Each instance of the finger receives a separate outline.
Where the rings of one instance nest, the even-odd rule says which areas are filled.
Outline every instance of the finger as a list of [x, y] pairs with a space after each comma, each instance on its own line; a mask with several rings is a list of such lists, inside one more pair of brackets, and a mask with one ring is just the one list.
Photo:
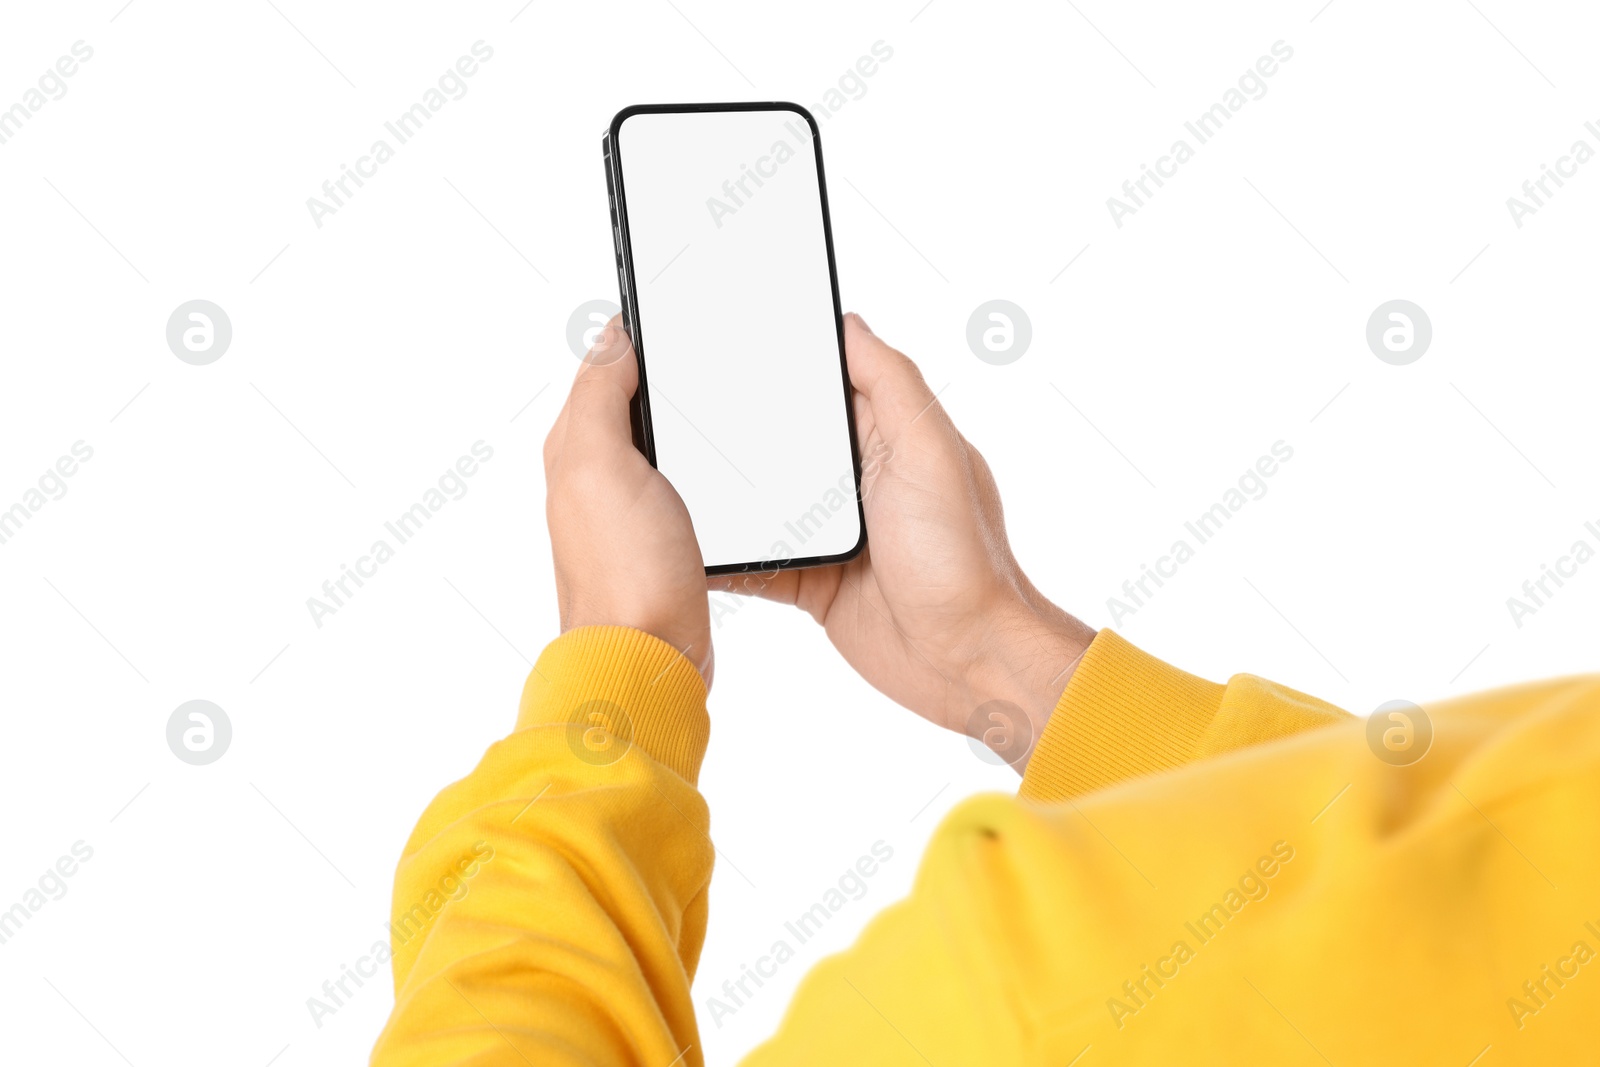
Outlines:
[[844, 318], [846, 358], [852, 384], [871, 404], [876, 422], [881, 427], [899, 430], [919, 419], [935, 405], [935, 398], [913, 361], [878, 338], [857, 314], [849, 313]]
[[563, 438], [576, 437], [586, 449], [633, 448], [630, 403], [638, 387], [638, 369], [631, 342], [621, 324], [620, 317], [614, 317], [600, 333], [581, 363], [562, 413], [558, 418], [558, 429]]
[[752, 573], [748, 574], [724, 575], [707, 578], [707, 591], [755, 597], [792, 605], [796, 602], [801, 576], [798, 571], [781, 571], [775, 574]]
[[[631, 340], [621, 313], [611, 317], [603, 329], [597, 333], [595, 341], [581, 361], [584, 366], [608, 366], [621, 360], [624, 355], [632, 355]], [[584, 369], [580, 365], [580, 377]]]

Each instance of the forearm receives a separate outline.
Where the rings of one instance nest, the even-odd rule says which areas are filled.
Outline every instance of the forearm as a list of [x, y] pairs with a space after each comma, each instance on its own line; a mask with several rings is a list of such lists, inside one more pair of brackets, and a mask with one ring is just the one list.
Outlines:
[[397, 870], [392, 928], [396, 1008], [373, 1053], [373, 1064], [495, 1063], [699, 1063], [689, 985], [706, 931], [706, 894], [713, 861], [706, 806], [694, 785], [708, 735], [702, 677], [675, 649], [641, 632], [615, 627], [589, 627], [570, 632], [547, 647], [526, 687], [516, 732], [492, 747], [472, 774], [442, 791], [420, 818]]

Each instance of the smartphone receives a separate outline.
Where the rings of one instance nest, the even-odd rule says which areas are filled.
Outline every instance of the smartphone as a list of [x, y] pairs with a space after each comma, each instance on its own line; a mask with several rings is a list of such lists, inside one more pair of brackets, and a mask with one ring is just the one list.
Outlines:
[[639, 105], [619, 111], [602, 139], [623, 315], [638, 360], [640, 385], [633, 406], [636, 444], [679, 493], [691, 517], [709, 575], [763, 572], [845, 562], [859, 554], [866, 542], [860, 467], [818, 127], [809, 112], [794, 103]]

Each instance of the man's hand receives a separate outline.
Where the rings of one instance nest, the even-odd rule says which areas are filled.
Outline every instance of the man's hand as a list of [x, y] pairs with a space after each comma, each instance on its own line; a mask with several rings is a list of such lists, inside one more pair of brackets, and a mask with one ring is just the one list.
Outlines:
[[562, 632], [585, 625], [621, 625], [643, 630], [676, 647], [697, 666], [709, 687], [714, 670], [703, 560], [686, 507], [674, 489], [633, 445], [629, 401], [638, 386], [637, 358], [618, 318], [612, 319], [583, 361], [567, 401], [546, 440], [547, 521], [550, 530]]
[[1022, 572], [1007, 544], [998, 489], [984, 458], [958, 432], [910, 359], [878, 339], [857, 315], [845, 318], [846, 350], [863, 461], [863, 496], [869, 539], [865, 553], [846, 565], [761, 575], [710, 578], [710, 589], [756, 595], [798, 605], [821, 623], [846, 660], [880, 691], [931, 721], [986, 741], [1020, 772], [1094, 631], [1043, 598]]

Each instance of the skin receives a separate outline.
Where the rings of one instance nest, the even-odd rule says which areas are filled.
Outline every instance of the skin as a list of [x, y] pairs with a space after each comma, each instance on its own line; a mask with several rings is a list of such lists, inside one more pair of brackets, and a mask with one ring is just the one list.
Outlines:
[[911, 360], [879, 339], [858, 315], [845, 316], [846, 352], [861, 451], [868, 548], [848, 564], [802, 570], [707, 579], [687, 511], [675, 491], [632, 444], [628, 402], [637, 386], [637, 365], [625, 333], [614, 319], [583, 363], [570, 396], [546, 442], [547, 503], [563, 632], [582, 625], [627, 625], [649, 632], [684, 652], [710, 684], [714, 673], [707, 589], [757, 596], [797, 606], [815, 618], [847, 662], [880, 692], [932, 722], [984, 740], [1020, 773], [1094, 631], [1040, 595], [1019, 566], [1007, 541], [999, 492], [986, 461], [955, 427]]
[[570, 393], [547, 438], [544, 449], [549, 523], [562, 632], [585, 625], [621, 625], [643, 630], [674, 646], [696, 665], [709, 687], [713, 676], [713, 659], [703, 560], [686, 507], [674, 489], [633, 444], [628, 403], [638, 385], [637, 363], [628, 337], [615, 317], [601, 333], [581, 364]]

